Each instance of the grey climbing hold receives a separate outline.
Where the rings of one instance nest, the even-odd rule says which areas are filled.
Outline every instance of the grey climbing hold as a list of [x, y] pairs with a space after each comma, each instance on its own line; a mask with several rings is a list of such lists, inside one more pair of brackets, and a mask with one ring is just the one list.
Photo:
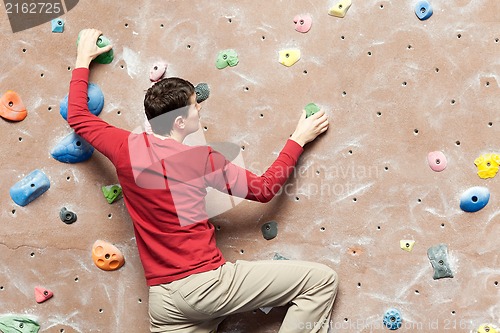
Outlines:
[[277, 223], [276, 221], [271, 221], [262, 225], [261, 229], [263, 236], [266, 240], [270, 240], [276, 237], [278, 232]]
[[210, 94], [210, 90], [208, 84], [206, 83], [198, 83], [195, 88], [196, 98], [197, 103], [200, 103], [204, 101], [208, 98]]
[[289, 259], [283, 256], [278, 253], [275, 253], [273, 259], [274, 260], [289, 260]]
[[77, 215], [73, 212], [66, 209], [66, 207], [63, 207], [60, 211], [59, 215], [61, 220], [65, 223], [67, 224], [71, 224], [77, 221]]
[[23, 315], [5, 315], [0, 317], [0, 332], [9, 333], [36, 333], [39, 331], [40, 325], [35, 321]]
[[434, 274], [433, 279], [437, 279], [449, 277], [450, 278], [454, 278], [453, 273], [449, 265], [448, 256], [448, 250], [446, 244], [439, 244], [428, 249], [427, 254], [432, 266], [434, 270]]

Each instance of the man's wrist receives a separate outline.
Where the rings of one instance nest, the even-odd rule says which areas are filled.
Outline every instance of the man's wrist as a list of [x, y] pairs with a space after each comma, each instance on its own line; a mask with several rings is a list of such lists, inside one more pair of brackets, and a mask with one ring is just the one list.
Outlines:
[[89, 66], [92, 60], [90, 57], [88, 58], [77, 57], [76, 63], [75, 64], [75, 68], [89, 68]]
[[289, 138], [294, 141], [302, 147], [305, 147], [303, 146], [307, 143], [305, 141], [301, 139], [297, 136], [293, 134], [291, 134], [293, 135]]

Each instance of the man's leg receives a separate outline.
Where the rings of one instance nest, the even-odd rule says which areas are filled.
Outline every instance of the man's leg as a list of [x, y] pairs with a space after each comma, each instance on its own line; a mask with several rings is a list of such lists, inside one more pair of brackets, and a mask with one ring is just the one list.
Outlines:
[[287, 260], [272, 260], [268, 261], [238, 261], [234, 264], [228, 263], [223, 266], [223, 277], [225, 281], [229, 281], [226, 294], [223, 298], [215, 315], [225, 316], [235, 313], [249, 311], [262, 307], [290, 305], [280, 329], [280, 333], [328, 332], [332, 309], [338, 287], [338, 277], [335, 271], [324, 265], [311, 262]]
[[334, 300], [336, 296], [338, 285], [337, 274], [330, 268], [322, 264], [300, 261], [273, 260], [269, 261], [238, 261], [234, 263], [227, 263], [216, 270], [198, 274], [166, 285], [151, 287], [150, 292], [151, 332], [210, 332], [228, 315], [249, 311], [262, 307], [290, 305], [279, 333], [327, 332]]

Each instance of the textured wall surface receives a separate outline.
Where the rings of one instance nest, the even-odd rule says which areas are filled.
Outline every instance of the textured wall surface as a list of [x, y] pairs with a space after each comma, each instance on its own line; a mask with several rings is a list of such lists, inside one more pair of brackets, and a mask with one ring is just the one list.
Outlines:
[[[313, 101], [329, 113], [332, 127], [305, 150], [294, 174], [279, 196], [266, 205], [244, 201], [235, 208], [211, 219], [218, 230], [218, 243], [228, 261], [270, 259], [277, 253], [287, 258], [323, 262], [340, 274], [340, 289], [331, 322], [335, 332], [385, 331], [381, 321], [387, 308], [400, 309], [403, 319], [402, 332], [473, 332], [481, 323], [500, 323], [500, 242], [500, 178], [480, 179], [473, 161], [484, 153], [499, 153], [500, 105], [500, 5], [497, 0], [432, 1], [434, 15], [424, 22], [414, 15], [415, 0], [390, 1], [356, 0], [343, 19], [327, 15], [333, 1], [82, 1], [64, 16], [65, 32], [51, 33], [50, 22], [13, 34], [3, 5], [0, 20], [0, 95], [11, 89], [19, 93], [29, 113], [23, 122], [0, 121], [1, 146], [0, 193], [0, 314], [26, 314], [40, 322], [42, 332], [148, 332], [148, 293], [135, 244], [133, 229], [122, 199], [110, 205], [104, 198], [100, 187], [117, 183], [112, 165], [97, 151], [84, 163], [64, 164], [52, 158], [49, 151], [72, 130], [59, 113], [59, 103], [67, 93], [76, 53], [75, 42], [81, 28], [99, 27], [114, 45], [115, 59], [110, 65], [93, 64], [91, 80], [102, 89], [106, 101], [100, 117], [114, 125], [132, 130], [143, 124], [143, 94], [149, 86], [149, 70], [158, 60], [168, 62], [167, 76], [182, 76], [195, 84], [206, 81], [211, 87], [211, 97], [203, 103], [201, 123], [207, 142], [230, 142], [240, 146], [246, 167], [261, 174], [276, 157], [288, 136], [293, 132], [302, 108]], [[266, 315], [261, 310], [228, 318], [220, 327], [220, 332], [276, 332], [286, 310], [277, 308]], [[50, 179], [51, 189], [25, 207], [17, 206], [9, 196], [9, 188], [36, 168], [44, 171]], [[125, 255], [126, 265], [114, 272], [101, 271], [91, 262], [91, 246], [99, 238], [115, 244]], [[435, 280], [426, 249], [442, 243], [447, 244], [454, 277]], [[459, 206], [460, 195], [471, 186], [487, 186], [492, 196], [487, 206], [476, 213], [464, 213]], [[239, 55], [239, 65], [220, 70], [215, 67], [216, 54], [222, 49], [234, 49]], [[443, 151], [449, 166], [442, 172], [431, 171], [426, 159], [430, 151]], [[278, 51], [290, 48], [301, 49], [301, 59], [289, 68], [278, 62]], [[293, 16], [309, 12], [313, 19], [312, 30], [303, 34], [294, 30]], [[278, 237], [265, 241], [260, 226], [273, 219], [278, 222]], [[54, 297], [43, 304], [35, 303], [34, 287], [39, 285], [54, 291]], [[78, 213], [78, 222], [66, 226], [58, 217], [62, 206]], [[416, 241], [412, 252], [403, 251], [398, 244], [402, 238]]]

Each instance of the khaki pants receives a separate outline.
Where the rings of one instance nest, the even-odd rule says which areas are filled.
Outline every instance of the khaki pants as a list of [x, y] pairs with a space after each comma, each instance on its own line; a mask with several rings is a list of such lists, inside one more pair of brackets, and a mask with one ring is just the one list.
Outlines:
[[324, 265], [311, 262], [287, 260], [252, 261], [238, 261], [234, 264], [228, 262], [215, 270], [192, 275], [174, 282], [150, 287], [149, 296], [149, 312], [151, 323], [151, 332], [207, 333], [215, 331], [219, 323], [229, 315], [253, 310], [263, 307], [273, 307], [290, 305], [280, 329], [278, 333], [328, 332], [332, 309], [338, 287], [338, 278], [336, 272]]

